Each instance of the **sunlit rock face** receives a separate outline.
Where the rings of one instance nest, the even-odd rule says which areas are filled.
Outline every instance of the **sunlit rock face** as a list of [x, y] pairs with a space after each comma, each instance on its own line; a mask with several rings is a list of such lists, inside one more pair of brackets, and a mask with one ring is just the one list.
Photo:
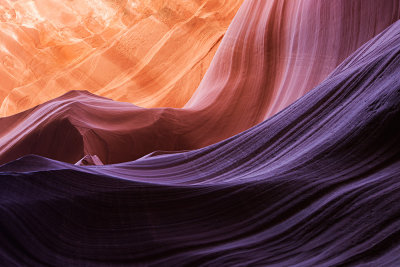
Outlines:
[[127, 0], [123, 1], [91, 0], [22, 0], [18, 1], [0, 0], [0, 78], [2, 82], [0, 86], [0, 116], [12, 115], [59, 96], [71, 90], [84, 90], [119, 101], [130, 102], [143, 107], [181, 107], [189, 100], [205, 73], [228, 26], [243, 0], [209, 0], [205, 1], [189, 0], [166, 1], [162, 0]]

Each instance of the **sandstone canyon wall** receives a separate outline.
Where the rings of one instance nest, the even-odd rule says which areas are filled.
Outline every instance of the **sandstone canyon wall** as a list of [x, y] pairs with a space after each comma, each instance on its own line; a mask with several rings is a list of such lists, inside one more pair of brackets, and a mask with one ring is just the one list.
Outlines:
[[[307, 94], [274, 116], [252, 128], [224, 141], [198, 150], [180, 153], [148, 156], [138, 160], [114, 165], [94, 166], [78, 166], [37, 156], [27, 156], [0, 166], [0, 261], [7, 266], [290, 266], [399, 266], [400, 260], [400, 138], [400, 21], [395, 23], [360, 48], [335, 69], [328, 77]], [[75, 118], [84, 121], [87, 107], [92, 106], [90, 120], [102, 122], [104, 114], [120, 112], [112, 119], [122, 124], [133, 116], [124, 115], [134, 109], [131, 104], [119, 103], [86, 93], [73, 92], [36, 109], [60, 107], [70, 101], [69, 113], [84, 114]], [[9, 122], [18, 124], [28, 113], [7, 118]], [[143, 118], [142, 124], [150, 122], [148, 109], [139, 109]], [[158, 135], [166, 134], [161, 119], [158, 130]], [[70, 136], [80, 137], [72, 126]], [[109, 131], [119, 123], [115, 122], [107, 127]], [[64, 124], [73, 123], [65, 119]]]
[[[166, 108], [153, 108], [147, 109], [130, 104], [113, 101], [84, 92], [72, 92], [14, 116], [0, 119], [1, 133], [0, 162], [4, 163], [27, 154], [36, 154], [63, 161], [75, 163], [86, 154], [97, 155], [103, 163], [115, 163], [133, 160], [157, 150], [178, 151], [196, 149], [224, 140], [249, 128], [280, 111], [306, 93], [329, 75], [337, 65], [364, 43], [397, 20], [400, 16], [398, 0], [349, 0], [327, 1], [313, 0], [291, 1], [265, 1], [247, 0], [242, 5], [231, 24], [200, 86], [182, 109]], [[110, 69], [93, 64], [98, 70], [98, 77], [104, 77], [113, 73]], [[161, 70], [168, 75], [170, 63], [160, 62]], [[41, 95], [33, 89], [21, 94], [27, 97], [32, 91], [36, 95]], [[70, 133], [67, 137], [62, 136], [63, 131]], [[139, 90], [150, 92], [146, 86]], [[119, 94], [119, 87], [112, 92]], [[163, 88], [155, 88], [162, 94]], [[111, 57], [120, 59], [116, 54]], [[126, 69], [131, 65], [128, 60]], [[173, 98], [177, 98], [174, 94], [169, 93]]]

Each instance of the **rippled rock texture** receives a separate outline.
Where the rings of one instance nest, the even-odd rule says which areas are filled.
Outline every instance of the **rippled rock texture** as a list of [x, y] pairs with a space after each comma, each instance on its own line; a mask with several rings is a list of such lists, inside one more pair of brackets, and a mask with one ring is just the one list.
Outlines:
[[156, 107], [160, 106], [181, 107], [188, 101], [204, 75], [228, 26], [243, 0], [176, 0], [172, 1], [158, 0], [124, 0], [120, 1], [102, 0], [19, 0], [15, 1], [4, 0], [0, 1], [0, 76], [2, 83], [0, 87], [0, 116], [12, 115], [57, 97], [71, 90], [87, 90], [93, 93], [120, 101], [131, 102], [144, 107]]
[[[183, 109], [165, 108], [145, 109], [131, 104], [113, 101], [82, 91], [71, 92], [34, 108], [14, 116], [0, 119], [0, 163], [5, 163], [27, 154], [35, 154], [75, 164], [86, 154], [97, 155], [105, 164], [131, 161], [157, 150], [175, 151], [197, 149], [228, 138], [253, 126], [276, 113], [303, 95], [328, 76], [335, 67], [360, 46], [399, 18], [399, 1], [388, 0], [380, 1], [370, 0], [368, 6], [364, 0], [350, 1], [326, 1], [308, 0], [304, 1], [245, 1], [230, 26], [207, 73], [198, 88]], [[99, 68], [101, 77], [109, 74], [108, 69]], [[23, 94], [29, 98], [30, 93]]]
[[[126, 102], [120, 102], [86, 91], [72, 91], [20, 113], [0, 119], [0, 201], [0, 260], [7, 266], [115, 266], [400, 266], [400, 33], [400, 3], [396, 0], [329, 0], [269, 1], [245, 0], [229, 27], [200, 85], [181, 107], [146, 108]], [[162, 86], [155, 91], [162, 93]]]

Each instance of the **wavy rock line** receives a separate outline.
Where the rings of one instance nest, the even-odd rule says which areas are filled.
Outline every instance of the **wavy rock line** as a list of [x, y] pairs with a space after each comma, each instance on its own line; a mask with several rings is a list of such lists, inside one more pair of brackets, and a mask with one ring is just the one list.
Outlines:
[[101, 265], [204, 266], [317, 266], [357, 265], [396, 266], [400, 263], [400, 206], [400, 182], [398, 178], [400, 170], [400, 85], [398, 77], [400, 69], [400, 22], [397, 22], [358, 50], [341, 64], [330, 76], [313, 90], [272, 118], [236, 136], [208, 147], [189, 152], [149, 157], [131, 162], [113, 165], [82, 167], [34, 156], [25, 157], [0, 167], [2, 185], [0, 189], [0, 238], [3, 242], [0, 251], [2, 261], [9, 265], [74, 265], [97, 266]]
[[311, 89], [327, 76], [342, 60], [365, 42], [399, 18], [399, 4], [398, 0], [315, 1], [257, 1], [249, 0], [244, 2], [229, 28], [208, 71], [199, 87], [184, 109], [159, 108], [153, 109], [144, 109], [125, 103], [115, 102], [83, 92], [71, 92], [61, 97], [14, 116], [0, 119], [0, 163], [4, 163], [28, 154], [35, 154], [70, 163], [74, 163], [86, 155], [97, 155], [104, 164], [132, 161], [155, 151], [176, 151], [196, 149], [218, 142], [246, 130], [281, 110]]

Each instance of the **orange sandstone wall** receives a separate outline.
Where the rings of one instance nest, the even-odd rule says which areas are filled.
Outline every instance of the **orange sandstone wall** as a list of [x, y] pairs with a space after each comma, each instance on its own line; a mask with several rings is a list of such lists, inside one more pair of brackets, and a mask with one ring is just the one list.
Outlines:
[[182, 107], [189, 99], [198, 86], [214, 55], [222, 38], [243, 0], [209, 0], [205, 1], [191, 0], [127, 0], [123, 1], [91, 0], [20, 0], [16, 1], [0, 0], [0, 111], [0, 116], [8, 116], [22, 111], [59, 96], [71, 90], [84, 90], [119, 101], [130, 102], [143, 107]]

